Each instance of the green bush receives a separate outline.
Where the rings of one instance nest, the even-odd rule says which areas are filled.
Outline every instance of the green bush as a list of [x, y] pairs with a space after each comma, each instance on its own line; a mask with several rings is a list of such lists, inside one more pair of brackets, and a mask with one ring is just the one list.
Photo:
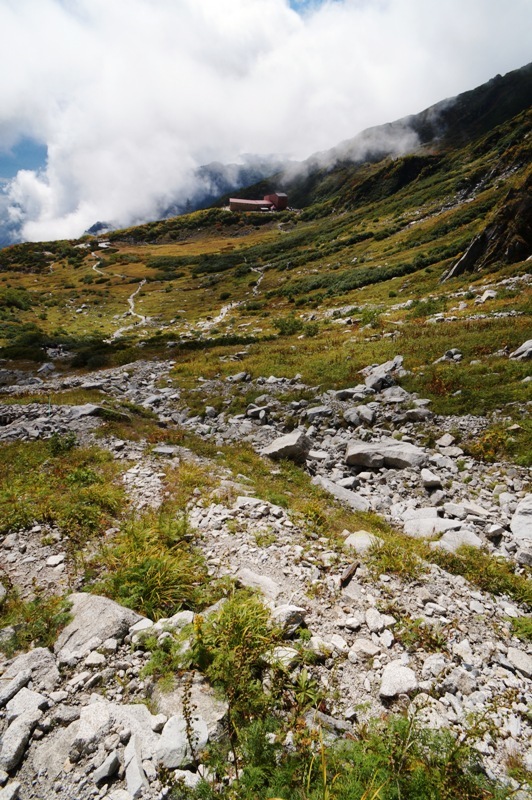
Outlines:
[[103, 551], [100, 561], [107, 574], [95, 588], [125, 606], [133, 609], [154, 620], [173, 615], [183, 608], [196, 610], [212, 596], [214, 587], [208, 587], [208, 576], [205, 563], [200, 553], [189, 544], [186, 519], [177, 520], [151, 513], [126, 522], [112, 545]]

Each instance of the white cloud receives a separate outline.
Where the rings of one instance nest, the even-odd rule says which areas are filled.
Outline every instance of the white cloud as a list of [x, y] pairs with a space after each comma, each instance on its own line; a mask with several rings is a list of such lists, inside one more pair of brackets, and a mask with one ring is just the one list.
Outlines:
[[0, 0], [0, 27], [3, 41], [0, 63], [0, 141], [7, 148], [26, 135], [48, 144], [48, 164], [42, 173], [21, 171], [8, 186], [8, 200], [26, 239], [76, 236], [98, 219], [123, 224], [154, 217], [167, 204], [193, 191], [193, 168], [212, 160], [235, 162], [242, 153], [282, 153], [295, 159], [332, 146], [369, 126], [389, 121], [422, 108], [528, 62], [532, 11], [531, 0], [441, 0], [437, 5], [423, 0], [329, 0], [298, 15], [284, 0], [7, 0]]

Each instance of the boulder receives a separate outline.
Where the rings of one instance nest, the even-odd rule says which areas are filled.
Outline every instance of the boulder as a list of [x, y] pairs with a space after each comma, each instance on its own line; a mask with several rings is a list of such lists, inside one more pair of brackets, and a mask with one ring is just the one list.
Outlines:
[[142, 763], [142, 749], [140, 737], [133, 733], [124, 751], [124, 758], [125, 774], [127, 790], [134, 800], [143, 796], [149, 785]]
[[53, 691], [60, 680], [60, 676], [55, 657], [47, 648], [39, 647], [18, 656], [6, 670], [3, 674], [2, 679], [4, 681], [13, 679], [29, 670], [31, 671], [31, 677], [33, 688], [40, 691]]
[[241, 568], [236, 574], [236, 578], [241, 585], [254, 589], [259, 590], [268, 600], [275, 601], [281, 591], [281, 587], [272, 579], [266, 576], [258, 574], [247, 568]]
[[379, 692], [380, 696], [386, 699], [390, 699], [402, 694], [408, 694], [416, 690], [418, 686], [418, 682], [415, 674], [413, 670], [403, 665], [401, 661], [396, 660], [388, 664], [384, 669], [380, 688]]
[[526, 545], [532, 542], [532, 494], [527, 494], [519, 503], [513, 515], [510, 526], [512, 532], [515, 539], [522, 545]]
[[521, 673], [527, 678], [532, 678], [532, 656], [524, 651], [514, 647], [509, 647], [507, 655], [509, 661], [515, 669]]
[[396, 356], [391, 360], [379, 365], [371, 365], [360, 371], [365, 375], [365, 386], [375, 391], [379, 391], [395, 384], [397, 377], [400, 377], [406, 373], [402, 367], [403, 360], [403, 356]]
[[526, 341], [512, 353], [510, 354], [509, 358], [520, 360], [524, 360], [532, 358], [532, 339]]
[[1, 680], [6, 681], [9, 681], [0, 687], [0, 708], [2, 708], [14, 697], [18, 694], [21, 690], [30, 680], [32, 676], [31, 669], [28, 669], [19, 671], [13, 678], [9, 679], [9, 676], [3, 675]]
[[39, 709], [27, 712], [18, 717], [12, 722], [4, 733], [2, 737], [0, 753], [0, 768], [8, 772], [17, 767], [23, 757], [30, 737], [35, 727], [43, 715]]
[[85, 657], [88, 653], [102, 645], [105, 640], [112, 638], [120, 641], [128, 634], [130, 627], [142, 619], [141, 615], [116, 603], [108, 598], [84, 593], [70, 595], [72, 620], [60, 634], [54, 648], [60, 662], [70, 663]]
[[25, 714], [31, 713], [37, 710], [43, 710], [47, 708], [49, 704], [48, 699], [43, 695], [39, 693], [23, 687], [6, 705], [8, 723], [10, 723], [18, 717]]
[[276, 439], [269, 445], [262, 450], [262, 455], [275, 459], [289, 459], [299, 463], [305, 461], [312, 446], [311, 441], [302, 430], [298, 429]]
[[459, 520], [450, 520], [437, 517], [421, 518], [407, 520], [404, 525], [404, 533], [409, 536], [415, 538], [427, 538], [453, 530], [461, 528], [462, 524]]
[[[184, 718], [180, 716], [172, 716], [165, 725], [156, 750], [156, 759], [165, 767], [169, 769], [182, 769], [192, 766], [198, 755], [208, 742], [209, 737], [207, 725], [205, 721], [195, 716], [191, 719], [188, 726]], [[192, 742], [194, 753], [191, 747], [190, 742]]]
[[300, 626], [305, 624], [305, 620], [306, 610], [301, 607], [287, 604], [276, 607], [272, 613], [272, 618], [275, 624], [281, 628], [285, 636], [292, 636]]
[[367, 442], [357, 441], [349, 444], [346, 453], [346, 463], [350, 466], [357, 466], [378, 469], [384, 466], [401, 469], [411, 467], [422, 467], [427, 461], [428, 457], [424, 450], [414, 445], [391, 438], [385, 438], [377, 442]]
[[194, 710], [194, 715], [202, 719], [205, 723], [211, 740], [219, 737], [223, 731], [223, 727], [228, 711], [228, 704], [223, 700], [218, 698], [212, 688], [200, 674], [195, 674], [190, 682], [186, 678], [176, 688], [169, 692], [164, 692], [158, 687], [154, 690], [153, 699], [156, 709], [168, 718], [174, 717], [183, 717], [183, 695], [188, 695], [190, 706]]
[[482, 547], [482, 541], [474, 532], [467, 529], [461, 529], [459, 530], [448, 530], [438, 541], [433, 543], [432, 547], [440, 548], [452, 553], [456, 552], [461, 546], [469, 546], [478, 548]]
[[344, 544], [348, 547], [353, 549], [359, 555], [364, 555], [369, 550], [371, 546], [382, 541], [382, 540], [366, 531], [360, 530], [349, 534], [345, 540]]

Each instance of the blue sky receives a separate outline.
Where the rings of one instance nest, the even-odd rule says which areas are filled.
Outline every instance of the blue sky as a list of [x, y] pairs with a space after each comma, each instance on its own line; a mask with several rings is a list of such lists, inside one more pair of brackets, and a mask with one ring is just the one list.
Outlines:
[[46, 161], [47, 147], [36, 142], [30, 138], [24, 137], [7, 152], [0, 151], [0, 179], [9, 179], [14, 178], [20, 169], [34, 170], [42, 168]]
[[0, 227], [14, 224], [21, 239], [74, 238], [99, 219], [122, 226], [157, 217], [160, 210], [191, 196], [197, 188], [196, 167], [216, 161], [226, 164], [242, 163], [247, 154], [272, 155], [298, 160], [328, 149], [362, 130], [412, 114], [531, 61], [532, 0], [353, 0], [95, 0], [0, 0], [0, 74], [10, 78], [0, 82]]

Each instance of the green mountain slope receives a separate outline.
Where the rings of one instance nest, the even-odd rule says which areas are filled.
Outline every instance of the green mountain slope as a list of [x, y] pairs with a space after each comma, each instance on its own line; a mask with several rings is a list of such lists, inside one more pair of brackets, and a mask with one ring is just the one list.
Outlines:
[[[44, 361], [60, 345], [77, 366], [122, 363], [144, 354], [174, 353], [190, 376], [226, 370], [225, 363], [246, 344], [249, 367], [266, 371], [308, 372], [308, 381], [335, 386], [356, 378], [356, 369], [393, 353], [397, 337], [417, 369], [442, 355], [450, 342], [475, 356], [515, 348], [530, 337], [530, 297], [528, 280], [530, 248], [530, 138], [532, 110], [526, 107], [510, 118], [501, 118], [524, 104], [531, 69], [527, 67], [460, 97], [457, 108], [446, 110], [446, 136], [407, 155], [358, 164], [340, 162], [292, 180], [290, 201], [309, 201], [301, 210], [276, 214], [231, 213], [219, 207], [111, 233], [107, 238], [86, 237], [80, 241], [17, 245], [0, 251], [0, 335], [5, 359]], [[504, 363], [509, 397], [525, 398], [529, 386], [519, 384], [524, 369]], [[474, 301], [492, 284], [497, 292], [483, 316]], [[474, 396], [462, 391], [447, 407], [474, 410]], [[494, 408], [502, 397], [491, 389], [480, 408]], [[443, 328], [431, 324], [435, 318], [450, 319]], [[441, 385], [461, 390], [454, 378]], [[487, 247], [471, 247], [472, 242], [487, 240]], [[509, 100], [501, 104], [501, 91]], [[350, 319], [353, 325], [336, 324]]]

